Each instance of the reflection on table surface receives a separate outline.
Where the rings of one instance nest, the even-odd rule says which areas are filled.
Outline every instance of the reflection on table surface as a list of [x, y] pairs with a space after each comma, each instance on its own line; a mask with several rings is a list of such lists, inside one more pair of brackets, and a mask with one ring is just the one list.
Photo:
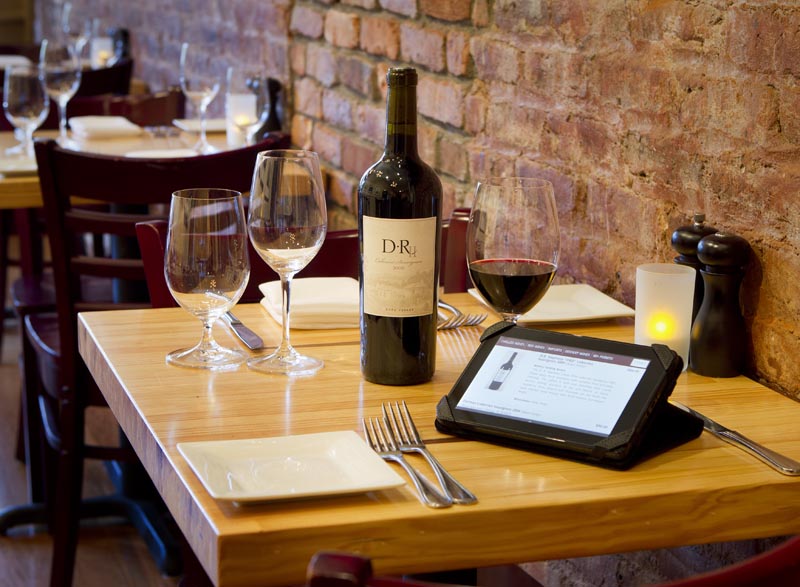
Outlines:
[[[439, 332], [436, 373], [431, 383], [405, 387], [379, 386], [361, 379], [358, 329], [293, 331], [293, 342], [324, 360], [325, 366], [314, 378], [269, 376], [242, 369], [226, 373], [197, 372], [165, 366], [164, 355], [173, 348], [196, 337], [197, 321], [179, 308], [153, 310], [92, 313], [81, 315], [81, 351], [110, 405], [210, 578], [219, 585], [300, 584], [310, 556], [321, 548], [355, 551], [369, 555], [379, 573], [421, 572], [787, 534], [800, 532], [800, 479], [779, 474], [751, 456], [707, 434], [623, 472], [445, 435], [434, 428], [435, 405], [450, 389], [478, 344], [482, 326]], [[176, 448], [178, 442], [283, 436], [337, 430], [361, 430], [361, 418], [380, 415], [381, 402], [406, 400], [423, 438], [443, 465], [479, 498], [479, 504], [436, 510], [420, 505], [411, 485], [359, 495], [268, 503], [243, 507], [212, 499]], [[745, 377], [714, 379], [687, 372], [680, 375], [673, 397], [793, 458], [800, 459], [799, 405]], [[634, 337], [630, 318], [599, 322], [547, 325], [569, 333], [629, 341]], [[259, 305], [242, 305], [234, 313], [272, 346], [280, 340], [280, 327]], [[464, 311], [481, 311], [480, 304], [466, 293], [445, 296]], [[229, 329], [219, 322], [215, 334], [221, 344], [238, 345]]]

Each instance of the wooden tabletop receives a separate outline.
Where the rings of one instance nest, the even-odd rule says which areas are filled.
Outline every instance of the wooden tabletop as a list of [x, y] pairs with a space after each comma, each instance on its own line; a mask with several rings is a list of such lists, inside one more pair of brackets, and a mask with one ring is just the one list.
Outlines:
[[[182, 132], [172, 137], [158, 138], [144, 132], [140, 137], [77, 141], [72, 144], [75, 148], [85, 152], [112, 155], [120, 155], [137, 150], [164, 149], [190, 149], [197, 141], [197, 134]], [[7, 177], [0, 173], [0, 209], [37, 208], [43, 206], [38, 176], [35, 174]], [[0, 157], [5, 157], [4, 150], [18, 142], [11, 131], [2, 131], [0, 135]], [[209, 133], [208, 138], [210, 143], [220, 148], [226, 148], [226, 133]], [[41, 131], [34, 134], [35, 137], [54, 138], [58, 136], [58, 131]]]
[[[360, 375], [358, 330], [292, 331], [294, 345], [325, 360], [325, 367], [314, 377], [292, 379], [247, 371], [209, 373], [166, 366], [165, 353], [199, 340], [201, 323], [180, 308], [81, 314], [81, 352], [125, 432], [212, 581], [221, 586], [302, 584], [307, 563], [316, 550], [331, 549], [358, 552], [371, 557], [378, 573], [422, 572], [788, 534], [800, 532], [800, 478], [783, 476], [747, 454], [704, 432], [699, 438], [622, 472], [444, 435], [434, 429], [434, 405], [447, 392], [477, 346], [481, 327], [439, 332], [436, 375], [429, 384], [390, 388], [365, 382]], [[434, 510], [420, 504], [411, 486], [356, 495], [238, 506], [211, 498], [176, 448], [178, 442], [284, 436], [335, 430], [361, 431], [361, 417], [379, 415], [382, 401], [405, 400], [433, 454], [480, 499], [476, 505]], [[689, 372], [681, 375], [672, 396], [789, 457], [800, 459], [800, 405], [744, 377], [713, 379]], [[559, 326], [559, 330], [604, 338], [632, 341], [632, 319], [619, 320]], [[237, 308], [236, 314], [272, 345], [279, 340], [280, 328], [258, 304]], [[467, 293], [446, 297], [466, 311], [480, 308]], [[221, 323], [214, 329], [220, 343], [237, 347], [238, 343]], [[413, 460], [424, 471], [424, 461]]]

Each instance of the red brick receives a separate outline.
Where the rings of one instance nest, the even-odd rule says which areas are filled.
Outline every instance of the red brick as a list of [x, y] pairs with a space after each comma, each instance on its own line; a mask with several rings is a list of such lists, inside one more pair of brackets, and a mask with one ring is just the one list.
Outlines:
[[460, 31], [451, 31], [447, 33], [446, 46], [446, 54], [447, 68], [450, 73], [459, 76], [465, 75], [468, 71], [470, 55], [469, 48], [469, 35]]
[[312, 147], [319, 155], [321, 159], [337, 167], [341, 166], [341, 134], [333, 128], [323, 124], [316, 123], [312, 130]]
[[340, 0], [343, 5], [347, 5], [354, 6], [368, 10], [374, 9], [377, 5], [377, 0]]
[[510, 31], [525, 29], [530, 26], [544, 23], [545, 18], [542, 1], [505, 1], [495, 3], [493, 14], [495, 23], [499, 28]]
[[296, 113], [292, 118], [291, 125], [291, 134], [293, 145], [306, 150], [311, 149], [312, 145], [311, 136], [313, 126], [313, 122], [310, 118]]
[[379, 0], [380, 6], [389, 11], [413, 18], [417, 16], [417, 11], [416, 0]]
[[[289, 14], [290, 6], [286, 0], [278, 0], [274, 2], [244, 3], [231, 3], [227, 7], [233, 7], [234, 11], [235, 26], [233, 27], [237, 33], [248, 29], [253, 22], [261, 23], [263, 32], [275, 35], [284, 35], [290, 18]], [[196, 14], [204, 14], [202, 7], [193, 4], [191, 9]]]
[[342, 138], [342, 169], [347, 172], [359, 177], [373, 164], [378, 160], [382, 153], [382, 149], [370, 143], [347, 136]]
[[375, 88], [374, 71], [372, 62], [366, 59], [356, 56], [340, 56], [337, 62], [337, 71], [340, 82], [361, 95], [366, 97], [370, 97], [374, 94]]
[[483, 27], [488, 25], [490, 21], [489, 16], [488, 0], [474, 0], [474, 3], [471, 16], [473, 25], [477, 27]]
[[437, 148], [439, 137], [439, 127], [420, 119], [418, 122], [418, 152], [423, 161], [434, 167], [438, 167], [437, 152]]
[[725, 36], [727, 53], [732, 61], [749, 71], [770, 74], [792, 75], [796, 76], [800, 74], [800, 65], [795, 57], [800, 53], [800, 36], [796, 32], [800, 24], [800, 13], [795, 9], [781, 9], [769, 4], [756, 3], [729, 9], [725, 12], [726, 19]]
[[290, 59], [291, 69], [294, 74], [299, 77], [305, 76], [306, 72], [306, 45], [295, 43], [291, 45], [290, 54]]
[[308, 45], [306, 56], [306, 68], [307, 74], [312, 76], [325, 86], [330, 87], [337, 81], [336, 72], [336, 57], [330, 46], [321, 44], [312, 43]]
[[434, 78], [429, 76], [422, 76], [418, 84], [418, 111], [422, 114], [444, 123], [460, 128], [463, 124], [464, 114], [464, 97], [465, 93], [464, 86], [456, 82], [445, 79]]
[[515, 163], [520, 155], [519, 149], [510, 148], [494, 140], [489, 139], [470, 143], [467, 148], [469, 157], [469, 169], [470, 177], [476, 182], [489, 177], [512, 176], [516, 174]]
[[350, 130], [353, 126], [353, 106], [352, 101], [341, 92], [333, 89], [327, 89], [323, 91], [322, 101], [323, 119], [327, 122], [340, 128]]
[[326, 14], [325, 18], [324, 35], [325, 40], [333, 45], [344, 48], [353, 49], [358, 46], [359, 38], [359, 17], [355, 14], [343, 12], [336, 10], [329, 10]]
[[295, 33], [314, 39], [321, 38], [324, 30], [324, 14], [320, 11], [308, 6], [300, 5], [296, 5], [292, 12], [290, 24], [290, 30]]
[[361, 48], [371, 54], [386, 56], [391, 59], [396, 59], [399, 54], [400, 42], [399, 23], [396, 18], [381, 15], [369, 16], [365, 15], [361, 21], [360, 44]]
[[445, 66], [444, 44], [446, 35], [440, 30], [419, 26], [409, 23], [403, 23], [400, 28], [401, 56], [405, 60], [420, 64], [435, 72], [440, 72], [444, 70]]
[[[351, 212], [351, 214], [356, 212], [357, 208], [355, 197], [358, 180], [349, 175], [336, 170], [330, 169], [327, 174], [328, 182], [327, 196], [338, 205]], [[341, 221], [338, 223], [346, 225], [337, 226], [337, 230], [347, 229], [352, 227], [352, 225], [347, 225]], [[329, 224], [331, 223], [330, 212], [329, 210]]]
[[371, 103], [363, 103], [356, 106], [355, 130], [361, 137], [374, 143], [382, 146], [385, 141], [386, 110], [384, 106]]
[[468, 19], [470, 16], [470, 0], [419, 0], [419, 6], [422, 13], [435, 18], [448, 21], [459, 21]]
[[296, 112], [304, 114], [313, 118], [319, 119], [322, 113], [321, 102], [322, 89], [317, 82], [310, 78], [303, 78], [295, 82], [294, 87], [294, 107]]
[[484, 130], [486, 119], [486, 115], [489, 104], [485, 94], [476, 92], [466, 96], [464, 103], [465, 118], [464, 123], [464, 129], [473, 135], [478, 134]]
[[485, 80], [497, 80], [512, 83], [520, 79], [520, 68], [521, 56], [520, 51], [505, 42], [487, 37], [481, 36], [472, 38], [470, 44], [470, 51], [475, 65], [478, 78]]
[[468, 177], [468, 160], [467, 151], [463, 140], [452, 133], [444, 133], [439, 142], [439, 149], [438, 168], [443, 172], [461, 181], [465, 181]]

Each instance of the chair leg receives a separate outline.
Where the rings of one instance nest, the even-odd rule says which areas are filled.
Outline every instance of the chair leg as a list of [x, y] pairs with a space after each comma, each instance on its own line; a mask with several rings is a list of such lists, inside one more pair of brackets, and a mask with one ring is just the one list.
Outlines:
[[9, 234], [11, 226], [12, 210], [0, 210], [0, 295], [2, 298], [2, 313], [0, 313], [1, 322], [0, 323], [0, 357], [2, 357], [3, 342], [4, 334], [4, 321], [6, 314], [8, 268], [9, 264], [8, 251]]

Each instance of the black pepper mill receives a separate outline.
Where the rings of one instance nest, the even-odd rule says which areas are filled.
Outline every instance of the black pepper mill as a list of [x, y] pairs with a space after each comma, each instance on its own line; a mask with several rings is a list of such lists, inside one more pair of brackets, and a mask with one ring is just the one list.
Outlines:
[[690, 348], [690, 368], [698, 374], [719, 377], [732, 377], [741, 373], [747, 347], [746, 328], [740, 305], [740, 289], [751, 246], [744, 238], [733, 234], [718, 232], [700, 239], [697, 250], [698, 259], [705, 266], [701, 271], [705, 289], [703, 300], [691, 331]]
[[705, 224], [705, 215], [699, 213], [693, 215], [693, 224], [679, 227], [673, 232], [671, 241], [673, 248], [680, 254], [674, 258], [674, 263], [694, 267], [697, 271], [695, 285], [692, 318], [693, 323], [703, 301], [704, 290], [703, 278], [699, 272], [704, 267], [697, 257], [697, 250], [700, 240], [706, 236], [715, 233], [716, 229]]

